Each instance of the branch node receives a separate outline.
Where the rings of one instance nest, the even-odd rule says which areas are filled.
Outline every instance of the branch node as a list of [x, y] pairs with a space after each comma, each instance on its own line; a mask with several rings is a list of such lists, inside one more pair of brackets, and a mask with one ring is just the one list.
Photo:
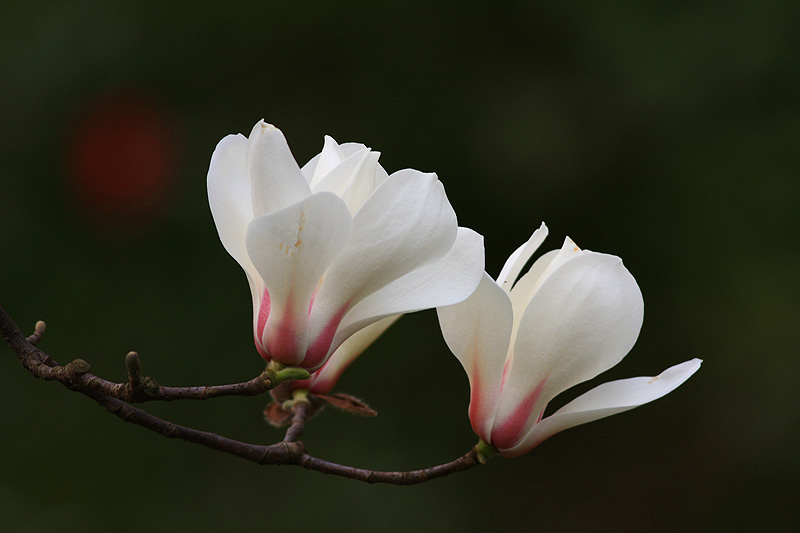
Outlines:
[[69, 377], [73, 381], [74, 381], [83, 375], [89, 372], [91, 367], [89, 363], [82, 359], [76, 359], [66, 365], [66, 370]]
[[155, 380], [148, 376], [141, 376], [141, 387], [147, 395], [151, 397], [155, 397], [159, 396], [161, 388], [159, 384]]

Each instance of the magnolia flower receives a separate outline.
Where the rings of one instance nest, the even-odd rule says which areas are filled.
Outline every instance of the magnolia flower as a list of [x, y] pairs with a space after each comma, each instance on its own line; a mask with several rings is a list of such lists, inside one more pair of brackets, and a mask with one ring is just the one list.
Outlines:
[[300, 169], [281, 131], [261, 120], [247, 137], [231, 134], [220, 141], [212, 156], [208, 176], [209, 205], [223, 246], [245, 271], [251, 289], [254, 312], [253, 325], [256, 348], [264, 359], [313, 370], [320, 367], [345, 340], [365, 327], [388, 316], [459, 302], [471, 294], [479, 282], [483, 268], [483, 239], [473, 231], [457, 226], [456, 216], [436, 175], [408, 169], [389, 175], [378, 163], [379, 153], [357, 143], [338, 144], [326, 136], [322, 152]]
[[[316, 394], [327, 394], [331, 392], [339, 378], [346, 368], [355, 361], [357, 357], [403, 315], [398, 314], [381, 319], [358, 331], [341, 344], [320, 369], [313, 373], [308, 380], [297, 381], [292, 383], [292, 389], [305, 388]], [[466, 264], [475, 264], [479, 261], [483, 264], [482, 245], [480, 249], [480, 258], [478, 258], [478, 235], [470, 230], [466, 230], [462, 228], [452, 249], [445, 257], [428, 270], [428, 274], [423, 279], [426, 284], [439, 285], [446, 285], [448, 277]], [[475, 241], [472, 246], [469, 241]]]
[[672, 367], [655, 377], [641, 377], [605, 383], [580, 396], [543, 419], [547, 404], [562, 391], [594, 377], [620, 362], [636, 342], [643, 319], [643, 299], [637, 283], [618, 257], [579, 249], [568, 237], [562, 248], [545, 254], [515, 283], [525, 264], [547, 235], [547, 227], [543, 224], [529, 240], [509, 257], [496, 282], [485, 274], [475, 293], [462, 303], [437, 309], [445, 341], [467, 371], [471, 389], [469, 416], [472, 428], [481, 439], [509, 458], [521, 455], [556, 433], [568, 428], [628, 410], [661, 397], [678, 387], [699, 368], [701, 361], [694, 359]]

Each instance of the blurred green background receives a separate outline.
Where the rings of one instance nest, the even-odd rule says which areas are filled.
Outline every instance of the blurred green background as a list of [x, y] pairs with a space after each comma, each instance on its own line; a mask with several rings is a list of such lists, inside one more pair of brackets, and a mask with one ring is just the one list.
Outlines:
[[[321, 150], [323, 134], [375, 147], [388, 171], [409, 167], [438, 173], [463, 224], [486, 236], [487, 270], [495, 276], [508, 254], [544, 220], [552, 230], [545, 249], [557, 248], [568, 233], [581, 247], [621, 255], [643, 289], [646, 305], [645, 327], [630, 356], [602, 377], [567, 394], [560, 404], [601, 381], [655, 373], [695, 356], [706, 360], [699, 374], [666, 398], [627, 413], [561, 433], [519, 460], [493, 459], [487, 466], [415, 487], [372, 486], [289, 467], [261, 467], [123, 423], [82, 396], [29, 377], [5, 347], [0, 347], [0, 530], [7, 531], [191, 530], [342, 531], [626, 531], [789, 530], [798, 523], [800, 320], [798, 269], [800, 141], [800, 4], [791, 1], [669, 2], [175, 2], [152, 3], [4, 1], [0, 5], [0, 303], [27, 332], [39, 318], [50, 325], [41, 347], [61, 362], [83, 356], [106, 379], [124, 380], [124, 353], [139, 350], [147, 373], [168, 385], [212, 384], [248, 380], [263, 369], [252, 344], [250, 295], [242, 271], [220, 245], [207, 205], [204, 176], [216, 142], [228, 133], [247, 132], [262, 117], [282, 128], [301, 164]], [[346, 373], [337, 389], [366, 399], [381, 415], [371, 420], [327, 410], [309, 424], [303, 441], [319, 457], [374, 469], [416, 469], [456, 458], [475, 443], [467, 418], [467, 378], [441, 339], [433, 311], [401, 320]], [[264, 398], [226, 398], [210, 402], [145, 405], [170, 420], [255, 443], [278, 441], [283, 434], [261, 422]]]

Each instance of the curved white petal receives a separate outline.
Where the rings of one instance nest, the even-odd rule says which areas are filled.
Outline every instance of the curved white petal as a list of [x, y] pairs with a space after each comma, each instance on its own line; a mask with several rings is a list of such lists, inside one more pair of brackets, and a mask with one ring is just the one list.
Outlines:
[[379, 184], [377, 180], [377, 169], [380, 152], [369, 151], [361, 164], [355, 173], [348, 187], [342, 195], [343, 199], [352, 213], [355, 214], [374, 191]]
[[484, 274], [475, 292], [463, 302], [450, 306], [436, 308], [444, 338], [449, 348], [462, 364], [468, 376], [471, 389], [469, 416], [474, 431], [482, 439], [489, 443], [500, 393], [504, 364], [509, 346], [513, 318], [509, 298], [488, 274]]
[[516, 332], [522, 317], [533, 295], [541, 284], [544, 279], [544, 273], [548, 271], [551, 264], [561, 251], [553, 250], [544, 254], [536, 260], [527, 273], [520, 278], [511, 290], [509, 294], [514, 312], [515, 322], [515, 327], [511, 337], [516, 339]]
[[344, 160], [345, 156], [340, 147], [332, 137], [326, 135], [324, 138], [324, 145], [322, 151], [304, 166], [301, 170], [309, 183], [312, 191], [319, 192], [315, 190], [316, 185], [332, 170]]
[[354, 153], [361, 150], [365, 149], [369, 149], [367, 146], [361, 143], [352, 142], [342, 143], [339, 147], [345, 159]]
[[294, 158], [283, 134], [278, 128], [261, 120], [255, 125], [249, 137], [247, 161], [251, 179], [252, 212], [254, 217], [273, 212], [301, 201], [312, 193]]
[[353, 215], [376, 188], [376, 168], [380, 154], [365, 148], [352, 154], [339, 164], [330, 170], [314, 187], [314, 191], [330, 191], [342, 197]]
[[400, 313], [407, 313], [437, 307], [451, 305], [464, 300], [473, 293], [484, 274], [484, 254], [483, 237], [469, 228], [458, 228], [457, 238], [450, 251], [438, 262], [424, 266], [409, 273], [368, 296], [353, 307], [345, 317], [333, 343], [334, 347], [354, 332], [383, 317]]
[[306, 352], [308, 315], [312, 296], [325, 270], [344, 248], [351, 234], [351, 218], [349, 212], [341, 199], [330, 193], [318, 193], [279, 211], [258, 217], [250, 223], [247, 233], [247, 249], [251, 259], [262, 279], [270, 297], [270, 313], [261, 336], [268, 353], [271, 357], [287, 364], [296, 365], [302, 363]]
[[565, 405], [556, 412], [537, 423], [516, 447], [503, 451], [503, 455], [511, 457], [523, 454], [554, 434], [569, 428], [629, 410], [662, 397], [677, 388], [699, 369], [702, 361], [698, 359], [693, 359], [669, 368], [656, 377], [640, 377], [607, 382], [591, 390]]
[[309, 381], [308, 388], [311, 392], [321, 394], [328, 394], [333, 388], [344, 370], [365, 350], [393, 324], [403, 315], [398, 314], [384, 318], [358, 331], [345, 340], [334, 352], [324, 365], [320, 369], [313, 373]]
[[[456, 217], [444, 193], [443, 187], [434, 174], [425, 174], [415, 171], [402, 171], [394, 174], [376, 189], [353, 218], [353, 233], [346, 247], [329, 268], [319, 289], [311, 315], [313, 325], [318, 326], [329, 323], [331, 317], [349, 309], [368, 296], [409, 273], [439, 260], [450, 251], [457, 235]], [[314, 331], [315, 336], [322, 332]]]
[[[321, 174], [318, 170], [315, 174], [315, 179], [313, 186], [314, 192], [329, 191], [334, 193], [341, 197], [345, 192], [353, 177], [359, 170], [369, 152], [367, 148], [351, 155], [335, 164], [331, 161], [330, 167], [325, 170], [320, 179], [316, 179], [316, 175]], [[340, 155], [342, 152], [336, 146]]]
[[226, 250], [250, 276], [257, 275], [246, 251], [245, 237], [248, 224], [252, 218], [252, 204], [248, 169], [246, 165], [246, 155], [249, 141], [242, 134], [228, 135], [219, 142], [212, 155], [208, 173], [207, 184], [209, 203], [213, 218], [222, 243]]
[[[637, 284], [618, 257], [591, 252], [582, 252], [571, 256], [546, 278], [532, 297], [520, 322], [498, 411], [498, 420], [524, 416], [527, 420], [524, 430], [514, 438], [521, 437], [536, 420], [548, 402], [559, 393], [576, 384], [592, 378], [618, 363], [630, 351], [638, 336], [643, 318], [643, 300]], [[517, 408], [529, 401], [527, 415], [523, 415]], [[532, 390], [539, 390], [535, 398], [530, 395]], [[513, 440], [507, 434], [506, 447]], [[550, 266], [558, 260], [557, 255]]]
[[528, 241], [513, 252], [504, 265], [497, 279], [497, 284], [507, 292], [510, 292], [523, 267], [545, 239], [548, 233], [548, 229], [543, 221], [541, 226], [534, 232]]
[[[313, 187], [311, 184], [314, 174], [320, 158], [322, 154], [318, 154], [313, 157], [300, 169], [302, 174], [306, 181], [309, 185], [313, 194]], [[326, 140], [328, 138], [326, 135]]]
[[[512, 289], [512, 301], [517, 305], [521, 305], [523, 312], [530, 300], [545, 280], [559, 267], [572, 258], [582, 253], [593, 253], [588, 251], [583, 252], [568, 236], [559, 250], [553, 250], [546, 253], [538, 259], [534, 263], [526, 274], [522, 276]], [[518, 322], [522, 315], [515, 315]]]

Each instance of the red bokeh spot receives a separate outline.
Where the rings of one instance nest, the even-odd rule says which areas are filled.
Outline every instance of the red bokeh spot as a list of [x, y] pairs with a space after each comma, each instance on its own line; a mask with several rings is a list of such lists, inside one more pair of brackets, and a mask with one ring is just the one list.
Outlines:
[[90, 102], [69, 136], [69, 174], [79, 206], [92, 218], [102, 218], [104, 222], [125, 223], [135, 218], [139, 224], [155, 217], [163, 206], [173, 177], [175, 164], [175, 149], [174, 128], [164, 108], [151, 99], [135, 92], [126, 92], [103, 97]]

